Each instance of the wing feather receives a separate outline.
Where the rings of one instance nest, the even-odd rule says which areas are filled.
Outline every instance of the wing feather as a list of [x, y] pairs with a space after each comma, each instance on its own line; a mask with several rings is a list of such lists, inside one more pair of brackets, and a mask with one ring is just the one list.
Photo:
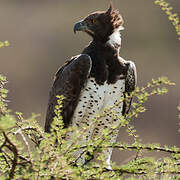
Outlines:
[[62, 114], [64, 125], [66, 128], [71, 122], [71, 120], [79, 99], [80, 93], [85, 84], [90, 73], [90, 72], [92, 65], [91, 57], [85, 54], [81, 54], [81, 55], [74, 57], [59, 69], [55, 76], [53, 85], [50, 91], [49, 98], [48, 106], [46, 115], [45, 130], [47, 132], [49, 132], [54, 115], [55, 117], [54, 109], [57, 104], [57, 95], [62, 95], [66, 98], [63, 101], [63, 105]]
[[[135, 90], [137, 83], [137, 76], [136, 67], [134, 63], [135, 62], [129, 61], [127, 61], [127, 66], [128, 66], [126, 79], [125, 80], [125, 93], [131, 94], [130, 93]], [[123, 106], [123, 115], [127, 114], [129, 112], [132, 100], [132, 98], [126, 99], [126, 94], [124, 94], [124, 98], [125, 98]]]

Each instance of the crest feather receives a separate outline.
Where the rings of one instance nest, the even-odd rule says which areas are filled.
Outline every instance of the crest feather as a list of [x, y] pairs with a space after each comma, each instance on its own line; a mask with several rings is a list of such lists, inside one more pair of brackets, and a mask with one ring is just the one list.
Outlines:
[[113, 11], [113, 7], [112, 2], [110, 2], [110, 6], [106, 12], [106, 13], [110, 15]]

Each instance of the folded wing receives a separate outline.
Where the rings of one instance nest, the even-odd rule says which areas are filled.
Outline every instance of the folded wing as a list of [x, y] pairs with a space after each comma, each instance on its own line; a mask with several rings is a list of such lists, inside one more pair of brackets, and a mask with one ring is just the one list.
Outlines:
[[54, 109], [57, 104], [57, 95], [62, 95], [66, 98], [63, 101], [62, 117], [63, 117], [64, 126], [67, 127], [71, 122], [72, 117], [75, 109], [78, 103], [79, 98], [81, 90], [85, 85], [87, 81], [87, 79], [90, 73], [92, 65], [91, 57], [85, 54], [81, 54], [81, 55], [74, 57], [59, 69], [55, 76], [54, 82], [50, 91], [49, 98], [48, 106], [47, 110], [45, 126], [45, 131], [48, 132], [50, 131], [51, 124], [55, 115], [54, 110]]
[[[137, 75], [136, 68], [135, 64], [131, 61], [127, 61], [128, 70], [127, 71], [127, 75], [125, 81], [125, 93], [126, 93], [130, 94], [129, 93], [135, 90], [137, 83]], [[123, 109], [123, 115], [127, 114], [129, 112], [132, 100], [132, 98], [126, 99], [126, 94], [125, 95], [125, 97]]]

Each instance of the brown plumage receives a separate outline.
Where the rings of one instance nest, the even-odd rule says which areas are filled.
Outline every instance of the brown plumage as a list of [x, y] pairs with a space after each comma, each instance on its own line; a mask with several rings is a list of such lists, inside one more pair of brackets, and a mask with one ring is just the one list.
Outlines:
[[[74, 25], [74, 32], [79, 31], [84, 31], [92, 37], [93, 41], [84, 49], [80, 55], [72, 58], [61, 67], [56, 74], [50, 93], [45, 126], [45, 131], [50, 133], [50, 129], [53, 118], [55, 116], [54, 111], [55, 105], [57, 104], [56, 95], [64, 95], [65, 99], [63, 102], [63, 107], [62, 114], [65, 127], [76, 126], [81, 128], [85, 123], [88, 127], [91, 123], [91, 119], [95, 117], [96, 114], [102, 113], [103, 109], [114, 104], [120, 97], [124, 97], [126, 92], [132, 92], [135, 88], [137, 79], [136, 74], [136, 68], [133, 62], [125, 60], [119, 56], [119, 52], [121, 44], [121, 37], [120, 30], [122, 30], [124, 21], [118, 11], [113, 9], [112, 4], [107, 11], [101, 11], [95, 12], [89, 15]], [[92, 139], [96, 135], [101, 135], [101, 128], [109, 128], [118, 122], [116, 118], [114, 121], [110, 115], [96, 124], [96, 126], [87, 132], [86, 140]], [[115, 110], [118, 115], [125, 115], [129, 110], [131, 101], [120, 104]], [[106, 152], [106, 159], [108, 167], [110, 167], [110, 160], [112, 149], [108, 149]], [[111, 141], [115, 142], [119, 130], [117, 128], [115, 135], [112, 136]], [[82, 164], [85, 163], [84, 157], [82, 155], [79, 162]]]
[[[67, 127], [70, 123], [73, 113], [77, 105], [81, 89], [82, 89], [87, 80], [87, 78], [89, 74], [89, 69], [91, 65], [91, 63], [88, 56], [86, 55], [82, 55], [79, 57], [74, 57], [58, 70], [54, 78], [54, 82], [52, 88], [50, 92], [50, 97], [47, 111], [45, 129], [48, 133], [49, 132], [51, 123], [55, 115], [54, 110], [56, 104], [57, 106], [57, 95], [64, 95], [65, 99], [64, 98], [63, 104], [62, 117], [63, 115], [64, 126]], [[78, 61], [75, 60], [78, 58]]]

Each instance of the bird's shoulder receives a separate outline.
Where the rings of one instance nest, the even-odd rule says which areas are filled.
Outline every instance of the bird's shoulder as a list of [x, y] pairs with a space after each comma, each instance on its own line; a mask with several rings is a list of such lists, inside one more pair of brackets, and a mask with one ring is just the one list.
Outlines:
[[66, 71], [68, 71], [68, 73], [71, 73], [72, 70], [76, 71], [83, 70], [89, 71], [92, 65], [92, 62], [90, 56], [86, 54], [79, 54], [81, 55], [77, 55], [72, 57], [68, 60], [61, 66], [59, 68], [55, 74], [54, 77], [54, 81], [56, 81], [59, 76]]
[[79, 67], [78, 69], [82, 67], [83, 66], [88, 67], [90, 68], [92, 64], [91, 57], [89, 55], [85, 54], [79, 54], [81, 55], [77, 55], [70, 58], [69, 60], [65, 61], [65, 63], [61, 66], [59, 68], [55, 74], [54, 77], [54, 81], [58, 76], [59, 75], [65, 70], [68, 69], [72, 69], [74, 67], [80, 66]]

